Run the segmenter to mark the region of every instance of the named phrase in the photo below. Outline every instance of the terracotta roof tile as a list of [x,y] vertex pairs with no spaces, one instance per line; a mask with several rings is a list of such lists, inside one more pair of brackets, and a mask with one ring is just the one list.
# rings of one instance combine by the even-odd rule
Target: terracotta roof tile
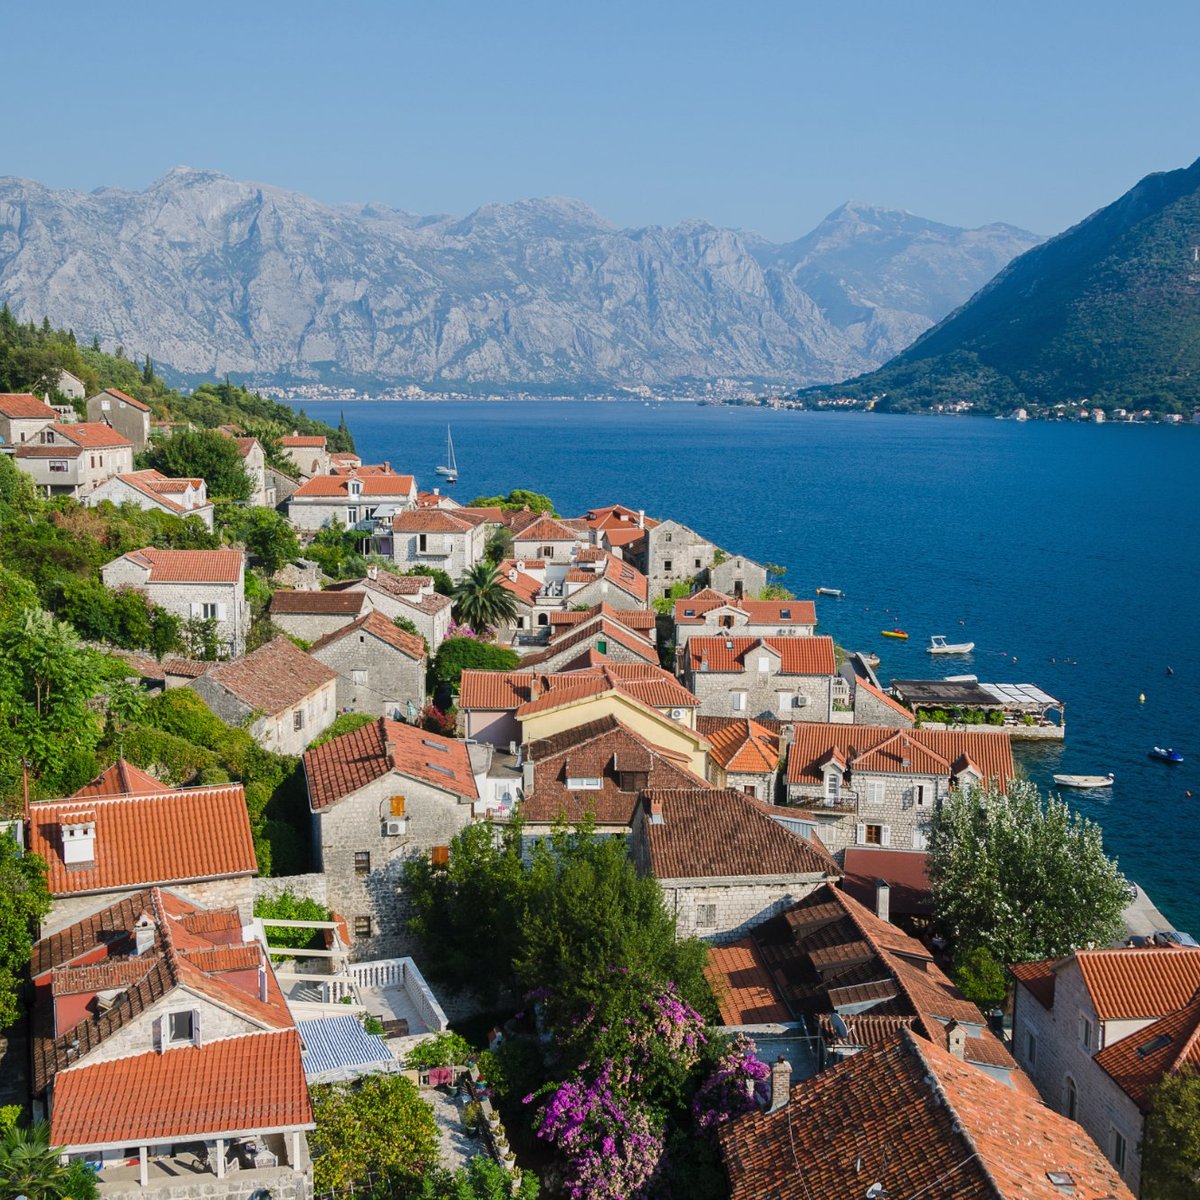
[[392,527],[395,532],[408,533],[425,533],[434,532],[461,535],[468,533],[476,526],[466,519],[458,517],[456,511],[437,509],[418,509],[397,514],[392,519]]
[[50,1134],[54,1144],[71,1147],[113,1143],[124,1144],[227,1132],[315,1127],[298,1034],[294,1029],[228,1038],[192,1047],[183,1047],[83,1065],[60,1072],[56,1081]]
[[744,613],[751,625],[796,626],[811,626],[817,623],[815,605],[812,601],[792,600],[775,601],[738,598],[716,593],[705,597],[695,596],[676,600],[674,604],[674,620],[677,625],[705,625],[705,615],[724,608],[730,608],[736,613]]
[[874,685],[867,679],[860,677],[856,677],[854,686],[861,688],[902,717],[907,718],[910,722],[913,720],[914,714],[897,700],[882,689]]
[[216,665],[202,677],[207,683],[215,684],[253,709],[274,715],[306,698],[323,685],[336,680],[337,673],[302,650],[285,636],[279,636],[245,656]]
[[0,414],[10,419],[43,419],[54,423],[58,418],[56,411],[34,395],[26,393],[22,394],[0,393]]
[[[532,822],[552,822],[560,818],[576,823],[590,812],[601,825],[629,825],[639,790],[644,787],[693,788],[709,785],[611,715],[528,744],[523,754],[534,770],[533,786],[520,804],[520,815]],[[570,779],[601,779],[600,789],[569,789]]]
[[1011,973],[1045,1009],[1049,1010],[1053,1006],[1055,990],[1055,973],[1053,969],[1056,960],[1040,960],[1040,961],[1009,965],[1009,969]]
[[1134,1101],[1143,1113],[1149,1113],[1151,1096],[1154,1088],[1164,1076],[1186,1067],[1200,1070],[1200,994],[1178,1010],[1106,1047],[1095,1055],[1095,1061]]
[[[419,780],[464,798],[474,800],[478,795],[465,742],[421,731],[413,727],[382,718],[304,753],[304,765],[311,809],[320,811],[393,771]],[[389,742],[394,750],[390,756],[387,749]]]
[[[1171,947],[1076,951],[1074,957],[1099,1019],[1103,1021],[1159,1017],[1179,1009],[1190,1002],[1200,986],[1200,949]],[[1056,964],[1056,971],[1062,969],[1071,959],[1065,959]]]
[[325,449],[327,440],[324,436],[310,435],[289,435],[280,438],[280,446],[287,448],[306,448]]
[[548,647],[536,654],[525,657],[525,665],[532,666],[558,659],[565,652],[578,647],[581,653],[589,642],[611,640],[657,667],[659,660],[658,653],[653,644],[640,634],[621,623],[604,616],[598,616],[573,627],[569,627],[561,634],[552,638]]
[[269,608],[271,614],[324,615],[335,615],[342,614],[357,616],[370,604],[366,592],[352,589],[318,591],[310,590],[278,590],[273,593]]
[[354,634],[370,634],[416,661],[422,661],[427,657],[424,642],[421,638],[397,627],[393,622],[377,611],[372,611],[340,629],[325,635],[312,645],[310,653],[314,654]]
[[504,588],[514,594],[518,600],[528,606],[534,603],[535,598],[542,588],[542,582],[517,568],[515,560],[505,560],[499,564],[497,569],[499,581]]
[[94,779],[72,794],[71,799],[120,796],[139,793],[160,793],[170,790],[162,782],[123,759],[119,759]]
[[516,532],[516,537],[522,541],[535,541],[543,543],[549,543],[565,541],[575,542],[581,540],[579,533],[557,519],[544,516],[540,516]]
[[723,1026],[790,1023],[793,1019],[791,1013],[772,990],[770,975],[758,957],[752,939],[746,938],[724,946],[710,946],[705,974],[718,1006]]
[[211,661],[189,659],[181,656],[171,656],[163,660],[162,665],[165,675],[187,678],[198,678],[214,667],[215,663]]
[[659,879],[800,875],[836,877],[840,872],[829,853],[818,844],[790,830],[772,818],[766,805],[732,789],[662,789],[642,792],[643,819],[639,823],[647,848],[651,871]]
[[764,646],[778,654],[781,660],[781,673],[789,674],[832,676],[837,672],[832,638],[828,636],[794,637],[705,637],[690,637],[686,648],[688,669],[698,673],[703,669],[713,672],[743,673],[751,669],[750,662],[752,652]]
[[122,556],[149,570],[149,583],[238,583],[243,577],[245,556],[240,549],[189,550],[161,549],[153,547],[145,547]]
[[605,603],[600,603],[579,611],[569,610],[552,612],[549,617],[551,629],[578,625],[599,615],[604,615],[643,635],[656,631],[656,615],[652,610],[642,609],[619,609]]
[[790,1102],[774,1113],[753,1112],[720,1127],[718,1137],[733,1200],[844,1200],[862,1195],[869,1184],[880,1183],[886,1196],[954,1197],[958,1200],[1062,1200],[1067,1190],[1052,1182],[1050,1172],[1063,1172],[1072,1179],[1071,1195],[1095,1199],[1132,1200],[1132,1194],[1081,1127],[1045,1107],[1036,1097],[1012,1088],[902,1028],[885,1043],[869,1048],[791,1089]]
[[890,911],[893,916],[928,914],[933,906],[927,870],[928,856],[925,852],[852,847],[845,850],[842,888],[869,909],[875,905],[877,880],[888,882],[890,890]]
[[774,773],[779,767],[781,739],[778,734],[751,719],[711,717],[698,717],[697,730],[711,742],[710,757],[726,771],[738,773]]
[[77,446],[86,449],[132,448],[132,442],[111,427],[101,422],[85,422],[70,424],[56,424],[52,427],[54,432],[66,438]]
[[340,475],[317,475],[308,480],[289,497],[289,501],[312,499],[350,499],[349,484],[355,477],[361,486],[360,498],[377,500],[387,498],[408,501],[414,488],[412,475],[387,474],[354,476]]

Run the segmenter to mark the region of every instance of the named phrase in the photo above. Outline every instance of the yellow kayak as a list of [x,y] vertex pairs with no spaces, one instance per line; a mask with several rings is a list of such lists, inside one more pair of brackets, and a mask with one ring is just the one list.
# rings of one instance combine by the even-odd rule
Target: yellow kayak
[[908,633],[897,628],[892,630],[885,630],[881,631],[881,636],[896,639],[906,640],[909,636]]

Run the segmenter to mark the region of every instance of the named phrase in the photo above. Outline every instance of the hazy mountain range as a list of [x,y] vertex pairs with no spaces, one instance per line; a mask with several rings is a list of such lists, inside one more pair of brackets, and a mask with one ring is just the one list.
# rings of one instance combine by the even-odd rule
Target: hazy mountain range
[[882,364],[980,288],[1014,257],[1038,243],[1038,236],[1002,223],[966,231],[886,209],[847,203],[799,240],[781,245],[744,232],[692,221],[670,228],[618,229],[577,200],[553,198],[485,206],[467,216],[421,216],[373,205],[329,205],[283,190],[181,166],[144,190],[55,191],[25,179],[0,178],[0,296],[22,320],[49,319],[109,348],[118,343],[186,377],[230,373],[260,382],[319,381],[563,387],[680,383],[722,377],[791,385],[842,379]]
[[1114,202],[1013,261],[978,294],[881,369],[827,391],[862,399],[876,398],[881,407],[896,411],[968,399],[984,410],[999,411],[1018,405],[1050,406],[1083,402],[1188,414],[1200,403],[1200,162],[1187,168],[1148,175]]

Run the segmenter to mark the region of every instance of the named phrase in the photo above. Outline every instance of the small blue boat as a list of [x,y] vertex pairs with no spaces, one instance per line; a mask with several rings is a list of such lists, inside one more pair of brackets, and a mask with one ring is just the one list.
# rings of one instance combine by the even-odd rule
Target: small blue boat
[[1182,754],[1172,748],[1164,748],[1156,746],[1150,751],[1148,756],[1152,759],[1174,764],[1182,764],[1184,759]]

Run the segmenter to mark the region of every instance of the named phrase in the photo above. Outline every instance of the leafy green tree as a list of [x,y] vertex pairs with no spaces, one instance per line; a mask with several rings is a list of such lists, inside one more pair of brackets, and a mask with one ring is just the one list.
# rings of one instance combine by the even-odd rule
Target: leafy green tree
[[457,687],[461,677],[462,670],[468,668],[504,671],[516,669],[520,662],[519,656],[509,648],[467,637],[457,637],[444,640],[434,658],[432,673],[435,679]]
[[5,1029],[17,1019],[20,1010],[19,997],[22,974],[30,958],[32,941],[38,924],[49,911],[51,902],[46,883],[46,865],[38,856],[22,852],[11,831],[0,832],[0,1029]]
[[440,1168],[426,1173],[416,1200],[509,1200],[514,1197],[518,1200],[537,1200],[540,1190],[538,1179],[531,1171],[518,1172],[516,1178],[490,1156],[477,1155],[453,1172]]
[[0,1199],[10,1200],[22,1195],[31,1200],[93,1200],[99,1194],[96,1176],[81,1160],[62,1165],[60,1149],[50,1146],[48,1122],[39,1122],[29,1128],[13,1125],[0,1136]]
[[1150,1098],[1150,1111],[1146,1120],[1141,1159],[1142,1164],[1141,1195],[1145,1200],[1192,1200],[1200,1194],[1200,1071],[1189,1065],[1167,1073],[1153,1089]]
[[672,615],[674,611],[674,602],[679,599],[685,599],[692,594],[696,584],[692,581],[680,581],[671,585],[666,595],[654,599],[653,604],[654,611],[660,615]]
[[1045,800],[1031,782],[1014,780],[1003,793],[992,787],[953,791],[933,818],[928,864],[936,922],[950,940],[959,961],[975,948],[985,948],[994,960],[1007,963],[1061,956],[1089,943],[1106,943],[1119,935],[1127,887],[1114,861],[1104,855],[1101,828],[1053,796]]
[[244,469],[237,443],[214,430],[181,431],[157,445],[148,453],[149,465],[169,476],[178,477],[199,477],[205,479],[210,497],[228,500],[247,500],[252,493],[252,484]]
[[416,1069],[465,1064],[468,1058],[477,1057],[478,1053],[465,1038],[453,1031],[446,1031],[416,1044],[406,1056],[404,1065],[408,1069]]
[[398,575],[414,577],[427,577],[432,579],[435,592],[447,596],[453,596],[455,585],[449,574],[440,568],[430,567],[425,568],[419,567],[397,572]]
[[[254,902],[254,916],[261,918],[300,921],[331,921],[330,910],[308,897],[299,897],[288,888],[273,896],[259,896]],[[321,945],[321,930],[267,926],[267,942],[272,946],[300,949]]]
[[309,745],[310,749],[318,747],[343,735],[375,722],[377,718],[367,713],[360,713],[350,712],[340,714],[323,733],[312,741]]
[[494,563],[480,562],[468,569],[454,591],[456,619],[466,623],[479,634],[515,620],[517,615],[517,602],[515,596],[504,584]]
[[296,534],[282,515],[274,510],[261,507],[241,508],[234,506],[224,506],[218,512],[218,520],[225,532],[234,540],[241,543],[249,553],[258,559],[267,576],[271,576],[300,555],[300,547]]
[[431,1107],[420,1098],[416,1085],[401,1075],[372,1075],[355,1086],[327,1085],[312,1089],[316,1128],[311,1138],[313,1157],[315,1191],[365,1190],[373,1194],[410,1194],[419,1187],[422,1176],[438,1164],[438,1128]]
[[985,946],[975,946],[956,956],[951,972],[953,980],[965,996],[983,1009],[991,1009],[1003,1005],[1007,994],[1007,976],[1003,965]]
[[513,556],[514,538],[511,529],[505,526],[496,526],[488,535],[485,547],[485,553],[488,560],[493,563],[498,563]]
[[505,511],[522,511],[527,508],[534,512],[554,513],[555,507],[553,501],[545,495],[525,489],[513,489],[507,496],[477,497],[470,502],[468,507],[488,507],[499,508]]
[[216,620],[212,618],[193,617],[183,623],[180,630],[180,640],[188,656],[205,661],[215,661],[218,657],[221,649]]

